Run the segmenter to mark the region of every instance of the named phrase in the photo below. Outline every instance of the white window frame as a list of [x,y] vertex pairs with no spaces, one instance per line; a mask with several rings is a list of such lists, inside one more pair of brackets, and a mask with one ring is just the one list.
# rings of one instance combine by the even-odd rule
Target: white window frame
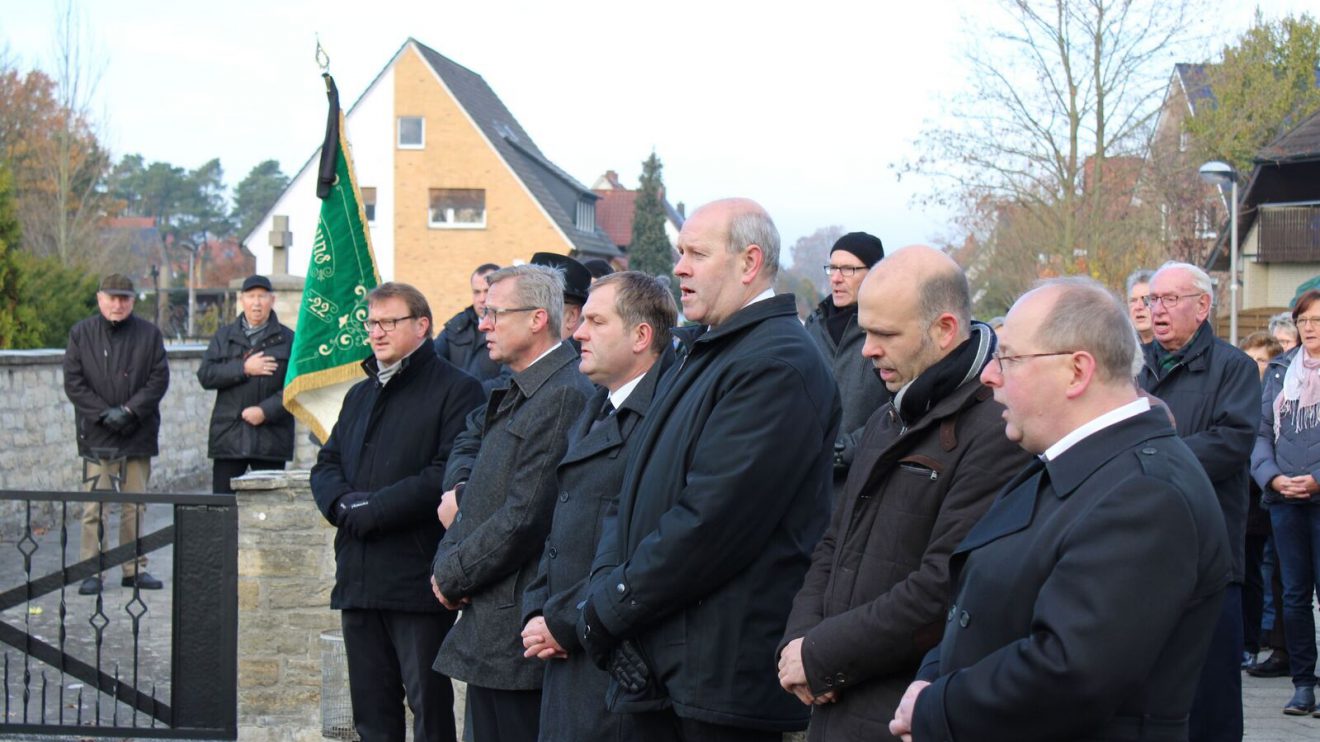
[[[426,136],[426,124],[425,117],[421,116],[399,116],[396,121],[396,145],[398,149],[420,150],[425,148]],[[410,120],[417,120],[420,124],[420,143],[412,144],[402,142],[402,125],[405,119]]]
[[[427,217],[428,227],[432,229],[484,229],[487,224],[487,209],[485,203],[485,195],[486,189],[482,188],[463,189],[457,188],[434,188],[428,189],[427,210]],[[453,222],[454,212],[453,208],[447,210],[450,220],[446,222],[437,222],[432,219],[431,191],[446,191],[449,190],[479,190],[483,192],[483,204],[480,222]]]

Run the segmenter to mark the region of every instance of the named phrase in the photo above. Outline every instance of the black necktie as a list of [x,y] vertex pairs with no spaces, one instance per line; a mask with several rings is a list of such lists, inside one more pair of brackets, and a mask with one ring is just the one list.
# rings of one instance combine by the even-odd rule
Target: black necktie
[[593,431],[603,423],[610,415],[614,413],[615,409],[611,401],[607,399],[590,426],[589,432]]

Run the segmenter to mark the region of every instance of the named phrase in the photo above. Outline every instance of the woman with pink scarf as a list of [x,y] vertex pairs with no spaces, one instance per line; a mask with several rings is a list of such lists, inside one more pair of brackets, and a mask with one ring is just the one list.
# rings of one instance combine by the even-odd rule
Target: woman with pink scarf
[[1320,714],[1315,702],[1317,648],[1312,606],[1314,592],[1320,584],[1320,391],[1320,291],[1310,290],[1296,300],[1292,316],[1301,338],[1299,347],[1272,360],[1264,376],[1261,425],[1252,455],[1252,475],[1263,491],[1262,503],[1269,509],[1283,585],[1283,616],[1294,694],[1282,711],[1290,715]]

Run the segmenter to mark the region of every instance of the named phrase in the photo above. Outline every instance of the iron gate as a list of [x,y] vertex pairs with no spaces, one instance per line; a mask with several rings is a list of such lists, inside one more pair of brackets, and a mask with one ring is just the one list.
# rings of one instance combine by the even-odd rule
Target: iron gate
[[[0,541],[0,575],[7,588],[0,592],[0,651],[4,652],[1,682],[3,699],[0,733],[210,739],[237,738],[237,509],[234,495],[121,493],[115,480],[110,491],[70,492],[0,491],[0,501],[17,501],[18,539]],[[89,559],[78,559],[80,526],[69,521],[80,503],[101,503],[112,515],[122,509],[113,503],[168,505],[173,518],[151,533],[140,532],[136,541],[103,549]],[[161,592],[120,585],[118,566],[166,549],[172,550],[171,571]],[[84,579],[103,574],[105,587],[93,596],[77,594]],[[143,530],[159,517],[161,508],[150,509]],[[114,529],[108,529],[101,545],[115,542]],[[12,585],[20,562],[22,584]]]

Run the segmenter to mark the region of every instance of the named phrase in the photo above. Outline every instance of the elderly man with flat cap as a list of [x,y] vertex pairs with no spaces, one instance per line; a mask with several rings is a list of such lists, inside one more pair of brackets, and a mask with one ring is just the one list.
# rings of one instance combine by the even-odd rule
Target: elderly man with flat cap
[[[152,457],[158,455],[159,405],[169,386],[169,370],[161,332],[154,324],[132,314],[136,294],[131,279],[115,272],[104,277],[97,293],[98,313],[73,325],[63,362],[65,390],[75,409],[78,452],[83,458],[83,479],[88,490],[146,493]],[[106,514],[100,502],[88,502],[83,509],[80,558],[89,559],[105,549]],[[160,590],[163,583],[146,572],[147,556],[140,555],[123,563],[121,586]],[[142,504],[122,503],[118,543],[127,544],[137,540],[144,510]],[[102,591],[101,576],[85,578],[78,593],[91,596]]]
[[230,481],[252,469],[283,469],[294,453],[294,418],[283,406],[283,390],[294,333],[280,323],[273,308],[275,297],[270,281],[264,276],[252,275],[243,282],[239,299],[242,311],[235,321],[220,328],[211,341],[197,371],[197,377],[202,387],[217,392],[210,425],[208,456],[213,459],[213,493],[233,493]]
[[875,264],[886,256],[880,238],[864,232],[851,232],[839,238],[831,249],[828,263],[824,267],[830,286],[830,293],[807,319],[805,325],[809,334],[829,362],[840,391],[843,413],[838,439],[834,445],[835,495],[841,492],[865,424],[872,414],[890,400],[891,395],[862,351],[866,334],[858,322],[858,296],[862,282]]

